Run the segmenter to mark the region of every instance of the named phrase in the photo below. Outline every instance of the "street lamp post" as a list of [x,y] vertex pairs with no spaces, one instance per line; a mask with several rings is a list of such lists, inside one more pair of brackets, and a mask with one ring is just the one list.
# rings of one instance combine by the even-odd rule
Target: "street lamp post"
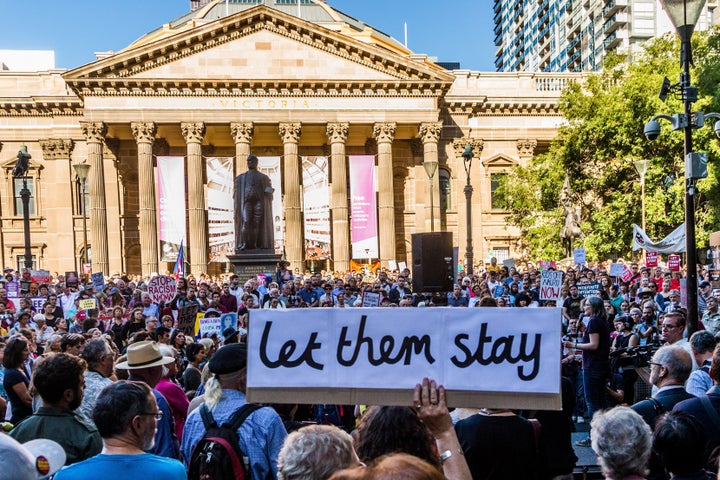
[[464,187],[464,191],[466,199],[466,224],[467,232],[466,255],[466,275],[472,275],[473,271],[473,256],[472,233],[472,200],[473,188],[471,184],[471,175],[470,175],[473,156],[472,145],[467,143],[462,154],[464,164],[464,168],[466,172],[466,186]]
[[17,160],[12,173],[13,178],[23,178],[23,187],[20,192],[23,208],[24,238],[24,267],[29,270],[33,268],[32,258],[30,232],[29,205],[29,201],[31,194],[27,186],[27,172],[31,155],[29,154],[25,145],[21,145],[17,155]]
[[645,196],[645,176],[649,162],[648,160],[643,159],[641,160],[636,160],[634,163],[635,168],[638,173],[640,177],[641,185],[641,201],[642,215],[641,219],[642,227],[643,231],[646,231],[646,219]]
[[423,164],[427,174],[429,178],[430,196],[430,210],[431,228],[431,232],[434,232],[434,204],[433,179],[437,169],[438,165],[438,161],[427,161]]
[[[696,87],[691,86],[690,67],[692,62],[691,51],[691,37],[706,0],[661,0],[663,6],[674,26],[681,41],[681,71],[679,84],[673,85],[665,78],[659,96],[663,101],[669,93],[678,93],[683,102],[683,113],[672,115],[656,115],[645,126],[644,133],[649,140],[655,140],[660,134],[659,119],[670,121],[674,130],[684,130],[684,159],[686,167],[685,184],[685,219],[687,282],[687,319],[688,335],[692,335],[698,328],[697,263],[695,228],[695,198],[697,193],[696,180],[707,176],[707,161],[705,153],[692,151],[692,129],[702,127],[706,118],[720,118],[720,114],[714,113],[692,112],[692,103],[698,100],[698,92]],[[720,120],[714,126],[717,135],[720,131]]]
[[80,192],[81,193],[79,206],[82,217],[83,231],[83,264],[81,267],[81,271],[84,267],[84,265],[88,263],[87,242],[87,232],[86,209],[87,208],[85,200],[85,182],[87,178],[90,165],[83,163],[73,164],[76,173],[81,187]]

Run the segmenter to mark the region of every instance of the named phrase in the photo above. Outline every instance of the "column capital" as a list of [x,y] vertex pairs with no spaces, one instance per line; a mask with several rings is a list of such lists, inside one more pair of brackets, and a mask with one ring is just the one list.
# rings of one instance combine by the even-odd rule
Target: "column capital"
[[349,123],[345,122],[336,122],[334,123],[328,123],[327,126],[326,132],[331,144],[334,143],[345,143],[347,140],[349,129]]
[[202,122],[182,122],[181,125],[181,131],[186,143],[202,143],[205,133],[205,124]]
[[537,146],[537,140],[533,139],[519,139],[517,142],[517,148],[519,157],[523,158],[528,157],[534,157],[534,151]]
[[442,132],[442,122],[425,122],[420,124],[419,129],[419,133],[423,143],[438,143]]
[[463,138],[457,138],[453,140],[453,147],[456,158],[460,158],[465,148],[466,144],[470,143],[472,147],[473,154],[475,158],[479,158],[483,150],[484,146],[484,140],[477,138],[461,137]]
[[81,131],[86,138],[87,143],[103,143],[104,138],[107,132],[107,127],[105,123],[101,122],[80,122]]
[[233,137],[235,144],[242,143],[251,143],[254,132],[254,124],[251,122],[234,122],[230,124],[231,133]]
[[131,122],[131,129],[134,137],[137,143],[146,143],[153,144],[155,140],[155,135],[157,131],[157,125],[153,122]]
[[289,123],[279,123],[279,133],[282,139],[283,143],[298,143],[302,130],[301,123]]
[[39,142],[43,152],[43,158],[47,160],[69,159],[74,145],[73,139],[48,139],[46,140],[40,140]]
[[373,126],[373,135],[377,142],[378,143],[392,143],[394,139],[397,125],[395,122],[388,122],[384,123],[375,123]]

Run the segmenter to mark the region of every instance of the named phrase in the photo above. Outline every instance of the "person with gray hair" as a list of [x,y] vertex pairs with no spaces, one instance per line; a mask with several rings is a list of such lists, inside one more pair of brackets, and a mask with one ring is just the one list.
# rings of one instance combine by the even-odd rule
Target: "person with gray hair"
[[278,480],[324,480],[328,478],[336,471],[362,465],[353,447],[353,441],[350,435],[337,427],[329,425],[311,425],[294,432],[287,437],[278,456]]
[[114,381],[110,378],[113,373],[114,361],[114,353],[108,344],[105,339],[99,338],[90,341],[86,344],[81,356],[87,363],[87,369],[84,374],[85,384],[85,389],[82,402],[75,412],[80,415],[93,425],[92,414],[100,392]]
[[702,396],[713,386],[713,382],[709,372],[712,362],[713,353],[717,343],[717,338],[709,331],[705,330],[701,330],[694,333],[691,337],[689,341],[692,353],[698,368],[691,373],[685,386],[687,392],[698,397]]
[[650,427],[654,427],[657,417],[664,412],[671,411],[675,404],[695,396],[685,391],[684,385],[690,374],[692,366],[690,355],[682,346],[674,345],[666,345],[656,351],[650,363],[650,383],[659,390],[651,398],[638,402],[631,407],[634,411],[641,415]]
[[652,433],[648,425],[641,416],[630,408],[620,406],[609,410],[597,412],[591,423],[591,445],[597,456],[598,462],[606,479],[618,480],[643,478],[646,473],[652,445]]

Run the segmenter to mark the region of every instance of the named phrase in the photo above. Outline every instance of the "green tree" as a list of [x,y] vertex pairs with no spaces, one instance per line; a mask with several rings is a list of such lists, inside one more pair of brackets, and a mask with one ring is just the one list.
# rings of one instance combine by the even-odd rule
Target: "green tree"
[[[643,53],[632,59],[615,56],[608,57],[601,73],[589,75],[585,81],[570,84],[563,93],[559,107],[567,121],[546,153],[535,156],[526,167],[519,167],[509,174],[498,190],[508,209],[508,221],[521,229],[521,246],[531,260],[565,257],[559,237],[563,222],[563,211],[557,202],[566,174],[582,212],[581,227],[585,236],[575,244],[586,247],[589,260],[604,260],[616,255],[627,258],[631,255],[633,223],[641,225],[641,183],[632,161],[643,158],[650,160],[645,178],[646,219],[647,233],[653,240],[664,237],[684,221],[684,187],[683,136],[681,132],[672,132],[669,122],[662,122],[662,134],[652,143],[643,136],[644,123],[657,113],[671,114],[683,111],[681,99],[673,94],[662,103],[657,94],[664,77],[677,81],[680,71],[678,42],[670,35],[648,42]],[[700,97],[694,110],[720,110],[720,35],[716,32],[694,35],[695,83],[700,89]],[[719,228],[717,211],[720,204],[720,193],[716,187],[718,169],[711,165],[709,178],[698,182],[697,234],[699,246],[707,241],[708,233]],[[706,150],[710,159],[720,158],[720,147],[711,128],[695,130],[693,150]]]

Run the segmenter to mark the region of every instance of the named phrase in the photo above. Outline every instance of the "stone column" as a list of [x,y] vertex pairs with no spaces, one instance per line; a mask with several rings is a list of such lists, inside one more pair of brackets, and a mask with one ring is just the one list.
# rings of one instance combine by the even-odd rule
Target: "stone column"
[[373,127],[373,135],[376,140],[378,148],[378,170],[377,174],[379,189],[378,201],[380,249],[381,266],[388,267],[389,260],[395,260],[396,254],[395,222],[394,199],[392,144],[396,130],[396,123],[376,123]]
[[237,176],[247,171],[247,158],[250,153],[250,147],[254,131],[254,126],[252,122],[248,122],[244,123],[230,123],[231,132],[236,146],[236,156],[234,164],[234,175]]
[[190,271],[196,276],[207,271],[209,253],[207,229],[207,217],[204,198],[203,163],[201,147],[205,131],[205,123],[199,122],[197,123],[181,123],[181,130],[187,144],[188,184],[188,199]]
[[332,257],[334,261],[334,270],[342,272],[349,271],[351,254],[349,247],[349,213],[347,183],[347,167],[345,146],[349,129],[349,123],[328,123],[327,128],[327,135],[329,139],[331,148],[331,162],[330,166],[331,178],[331,196],[330,200],[332,241]]
[[159,273],[159,256],[157,222],[155,184],[153,154],[153,146],[157,129],[155,122],[131,123],[131,129],[137,143],[138,155],[139,218],[139,232],[141,252],[141,271],[144,276],[148,276],[154,272]]
[[107,131],[106,125],[101,122],[81,122],[80,125],[87,144],[87,157],[90,168],[88,174],[90,213],[90,222],[92,253],[92,271],[109,274],[108,235],[107,210],[105,192],[103,148],[104,138]]
[[438,144],[442,130],[442,122],[428,122],[420,124],[419,133],[423,143],[423,158],[424,166],[430,162],[435,162],[436,168],[432,179],[427,179],[431,187],[429,193],[430,197],[426,205],[428,222],[432,222],[433,224],[430,229],[426,229],[426,231],[440,231],[441,220],[440,215],[439,180],[439,167]]
[[[52,185],[53,198],[62,199],[76,198],[76,176],[70,160],[74,145],[74,141],[70,139],[48,139],[39,141],[49,178],[68,179],[68,181],[59,181]],[[72,220],[68,224],[68,215],[70,211],[64,202],[56,202],[50,201],[45,204],[42,212],[47,221],[47,231],[53,232],[53,242],[57,241],[56,245],[73,245],[72,252],[64,249],[54,249],[52,254],[60,265],[79,265],[82,255],[75,255],[80,245],[84,247],[83,236],[83,231],[77,232],[76,225]]]
[[279,123],[279,133],[283,141],[284,151],[283,162],[284,166],[283,177],[283,190],[284,198],[283,207],[285,218],[285,250],[287,259],[291,264],[291,268],[299,267],[303,271],[304,250],[300,196],[300,187],[301,183],[299,158],[298,153],[298,144],[301,133],[301,123]]

